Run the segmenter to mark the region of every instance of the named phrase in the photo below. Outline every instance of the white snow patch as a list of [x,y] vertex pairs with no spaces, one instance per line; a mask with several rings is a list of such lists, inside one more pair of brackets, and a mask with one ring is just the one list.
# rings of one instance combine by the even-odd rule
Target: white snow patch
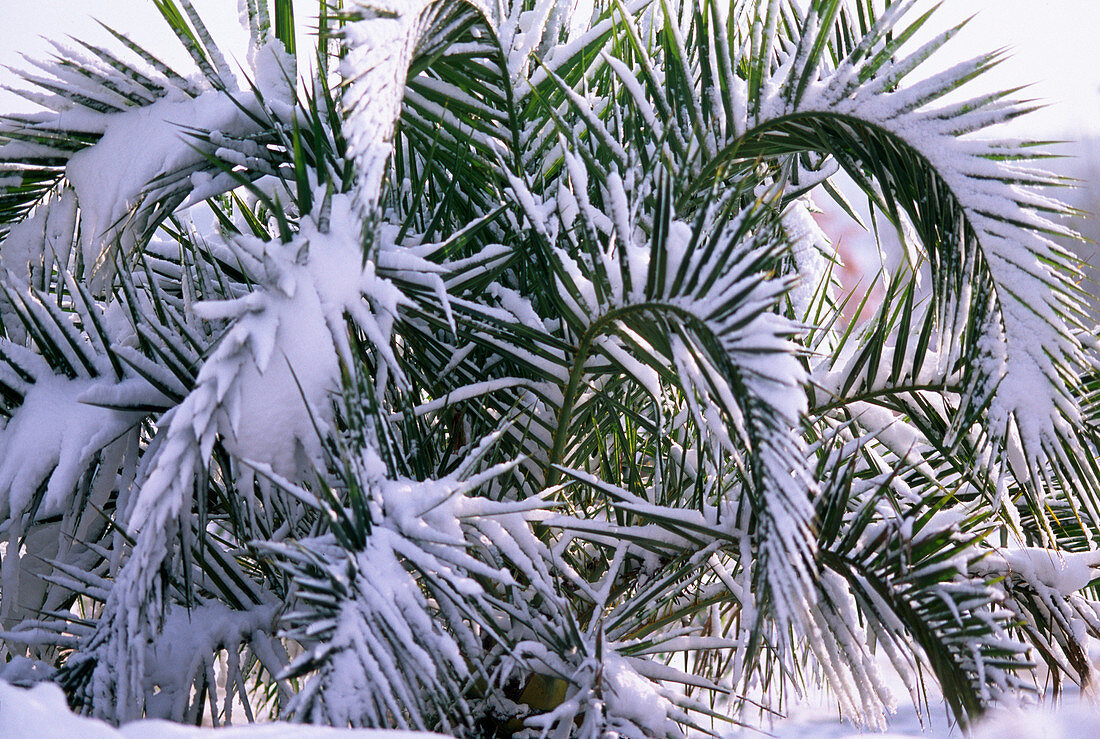
[[228,95],[212,90],[192,99],[180,91],[174,91],[154,104],[116,114],[108,118],[103,136],[96,144],[75,154],[67,164],[66,175],[76,191],[82,212],[83,223],[81,247],[86,265],[96,265],[105,247],[121,237],[124,250],[133,245],[134,229],[124,228],[132,212],[140,205],[143,193],[159,175],[200,165],[206,160],[194,147],[196,142],[185,135],[185,127],[244,134],[254,126]]
[[1014,549],[1000,549],[982,560],[981,565],[983,570],[1017,577],[1027,582],[1040,583],[1063,595],[1069,595],[1086,587],[1093,580],[1100,577],[1100,552],[1073,553],[1044,548],[1023,547]]
[[128,723],[117,729],[102,721],[73,714],[68,708],[63,691],[54,683],[41,683],[28,690],[0,681],[0,735],[8,739],[43,739],[79,737],[83,739],[183,739],[200,737],[212,739],[366,739],[422,739],[441,736],[427,732],[343,729],[277,722],[216,729],[188,726],[161,720],[144,720]]
[[48,479],[47,489],[38,513],[40,517],[56,514],[75,486],[90,457],[132,427],[144,414],[113,410],[81,402],[82,396],[96,386],[96,381],[88,379],[71,380],[50,374],[42,374],[31,387],[22,403],[0,434],[0,491],[7,491],[7,501],[0,500],[0,509],[5,502],[9,511],[24,511],[39,484]]

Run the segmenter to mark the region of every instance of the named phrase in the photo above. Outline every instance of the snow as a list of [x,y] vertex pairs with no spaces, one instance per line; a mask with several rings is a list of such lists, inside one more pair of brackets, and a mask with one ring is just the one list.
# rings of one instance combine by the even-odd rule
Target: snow
[[[347,24],[342,31],[349,51],[341,66],[341,73],[345,82],[344,103],[349,113],[345,129],[350,150],[360,172],[359,205],[366,214],[376,206],[387,161],[392,149],[392,138],[401,110],[407,74],[414,50],[428,29],[432,0],[386,0],[382,2],[354,0],[343,10],[351,16],[361,15],[362,19]],[[486,0],[469,0],[469,4],[491,20],[497,17]]]
[[674,736],[679,733],[678,728],[668,715],[668,702],[659,692],[654,683],[642,677],[622,658],[612,655],[603,661],[603,677],[605,688],[604,698],[608,715],[629,721],[639,727],[644,727],[650,731],[664,730]]
[[795,316],[801,319],[809,317],[812,302],[828,272],[829,264],[827,257],[829,243],[828,238],[814,219],[810,210],[811,202],[807,196],[790,205],[783,215],[782,224],[787,236],[795,263],[799,280],[789,293]]
[[82,248],[86,265],[102,266],[101,255],[118,238],[123,238],[122,249],[128,252],[134,245],[137,234],[145,225],[140,218],[127,227],[132,214],[141,204],[144,195],[154,179],[163,174],[183,172],[189,175],[192,168],[205,163],[204,155],[195,149],[196,142],[184,133],[187,127],[228,132],[242,136],[256,127],[226,94],[210,90],[193,99],[178,89],[151,105],[105,117],[103,135],[97,144],[74,154],[66,168],[66,174],[75,189],[82,212]]
[[5,517],[16,511],[25,511],[31,497],[43,481],[48,481],[38,516],[48,516],[60,514],[90,458],[133,427],[146,414],[113,410],[82,402],[86,393],[96,388],[96,381],[88,379],[68,379],[44,372],[26,393],[23,403],[0,433],[0,490],[7,491],[6,499],[0,500],[0,507]]
[[[65,739],[78,736],[84,739],[306,739],[426,739],[443,736],[425,732],[394,730],[344,729],[282,723],[268,723],[220,728],[191,727],[161,720],[140,720],[115,728],[102,721],[72,714],[59,687],[47,681],[27,690],[0,680],[0,736],[10,739]],[[891,719],[887,732],[860,733],[837,717],[826,696],[815,695],[802,700],[787,717],[763,722],[762,729],[777,739],[962,739],[963,733],[938,710],[922,717],[910,706],[902,707]],[[1078,694],[1068,694],[1061,705],[997,710],[973,729],[972,739],[1075,739],[1100,734],[1100,709]],[[654,693],[650,684],[627,667],[619,666],[622,661],[616,658],[606,676],[612,690],[607,697],[608,708],[627,718],[659,726],[665,719],[660,696]],[[757,729],[724,730],[723,735],[747,739],[764,735]]]
[[1035,547],[1000,548],[982,560],[981,565],[984,571],[1021,579],[1028,583],[1041,584],[1064,596],[1068,596],[1084,588],[1100,576],[1100,552],[1073,553]]
[[[170,719],[175,716],[185,716],[192,689],[192,681],[181,681],[180,677],[208,672],[213,654],[224,649],[228,663],[226,693],[247,689],[240,674],[240,646],[246,644],[254,645],[275,631],[278,608],[276,604],[260,605],[245,611],[231,609],[221,602],[213,601],[186,608],[175,604],[171,607],[153,646],[147,680],[159,688],[146,704],[146,718]],[[282,664],[267,664],[268,669],[280,669]],[[262,647],[253,646],[253,653],[262,653]],[[224,704],[231,709],[232,703],[227,695]]]
[[427,739],[441,735],[424,732],[357,730],[284,723],[272,723],[215,729],[189,726],[157,719],[130,722],[116,729],[105,722],[71,713],[61,688],[51,683],[41,683],[28,690],[0,680],[0,735],[8,739],[70,739],[75,736],[84,739]]
[[69,255],[77,222],[77,201],[71,188],[64,187],[54,196],[50,198],[28,218],[12,226],[0,247],[0,258],[8,274],[14,276],[17,284],[30,284],[32,274],[50,274],[55,261],[64,261]]
[[[332,200],[329,231],[322,233],[312,218],[304,219],[299,237],[286,245],[242,236],[233,245],[246,265],[260,255],[254,280],[265,288],[235,300],[195,305],[195,313],[207,320],[237,319],[198,373],[195,388],[174,415],[180,418],[169,427],[168,437],[195,435],[205,447],[219,432],[224,434],[228,448],[241,458],[269,468],[281,476],[296,479],[302,459],[299,449],[314,460],[320,452],[315,424],[324,425],[330,416],[332,394],[339,388],[338,347],[335,339],[343,329],[343,313],[350,312],[384,354],[389,348],[389,327],[403,298],[389,282],[375,276],[373,263],[363,264],[361,249],[355,237],[359,230],[347,196],[337,196]],[[152,506],[163,505],[159,467],[153,463],[146,482],[132,519],[140,527]],[[365,295],[373,299],[378,310],[372,314],[361,301]],[[162,482],[173,487],[177,480],[168,474]]]
[[1081,739],[1092,736],[1100,736],[1100,707],[1086,698],[1072,695],[1065,699],[1061,706],[1046,705],[1042,707],[1024,710],[1008,710],[995,713],[985,721],[977,726],[973,734],[974,739],[1003,739],[1009,737],[1018,737],[1022,739]]
[[[1079,739],[1100,735],[1100,707],[1087,697],[1075,692],[1068,692],[1056,706],[1048,702],[1038,706],[993,709],[987,717],[977,723],[969,735],[948,719],[943,708],[934,706],[929,714],[918,713],[911,705],[903,705],[890,719],[886,732],[859,732],[851,724],[838,718],[828,699],[820,695],[808,697],[791,707],[790,715],[770,721],[765,719],[760,728],[776,739],[963,739],[968,736],[972,739]],[[762,736],[761,730],[745,729],[733,732],[728,736],[743,739]],[[934,701],[939,697],[933,694],[929,698]]]

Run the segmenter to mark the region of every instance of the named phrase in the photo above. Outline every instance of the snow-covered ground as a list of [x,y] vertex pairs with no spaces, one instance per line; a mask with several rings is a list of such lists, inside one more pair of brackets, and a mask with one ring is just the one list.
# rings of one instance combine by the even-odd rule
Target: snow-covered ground
[[[4,739],[214,739],[411,739],[437,736],[429,733],[394,731],[344,730],[275,723],[214,729],[186,726],[159,720],[136,721],[116,729],[101,721],[74,715],[68,710],[62,690],[52,683],[41,683],[28,690],[0,681],[0,736]],[[745,739],[770,736],[780,739],[855,739],[865,737],[884,739],[943,739],[966,736],[961,730],[950,722],[944,710],[933,710],[930,715],[919,715],[911,705],[903,704],[891,719],[888,733],[863,732],[839,719],[827,696],[821,694],[799,703],[789,716],[755,730],[744,729],[729,734],[730,738]],[[1100,706],[1075,693],[1066,695],[1058,707],[1047,706],[997,712],[975,728],[972,739],[1086,739],[1100,736]]]
[[[919,717],[912,706],[902,706],[892,719],[888,733],[861,732],[836,718],[835,711],[803,705],[789,718],[776,722],[768,732],[777,739],[939,739],[967,736],[961,729],[950,723],[943,710],[933,711],[931,716]],[[973,730],[972,739],[1087,739],[1100,736],[1100,707],[1075,695],[1065,697],[1059,707],[1045,707],[996,712]],[[763,733],[744,731],[742,737],[763,736]]]
[[161,720],[147,720],[132,722],[117,729],[101,721],[74,715],[69,711],[62,690],[53,683],[41,683],[30,689],[18,688],[0,680],[0,736],[4,739],[293,739],[426,739],[437,736],[429,733],[405,731],[349,730],[276,723],[214,729],[186,726]]

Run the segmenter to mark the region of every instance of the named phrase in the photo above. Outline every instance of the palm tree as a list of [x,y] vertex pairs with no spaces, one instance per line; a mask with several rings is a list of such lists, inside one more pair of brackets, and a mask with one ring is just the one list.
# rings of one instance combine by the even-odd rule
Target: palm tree
[[[919,705],[933,681],[960,723],[1029,692],[1092,679],[1085,642],[1100,632],[1092,569],[1100,564],[1100,469],[1096,463],[1095,344],[1061,218],[1067,210],[1041,192],[1063,181],[1036,168],[1042,146],[986,138],[985,130],[1028,111],[1009,91],[954,100],[1000,57],[993,53],[923,79],[918,70],[959,28],[913,43],[932,16],[905,0],[353,0],[320,9],[316,59],[297,47],[291,2],[247,0],[248,64],[237,73],[188,0],[154,0],[197,68],[180,73],[119,31],[113,50],[82,42],[22,77],[44,112],[0,118],[0,319],[2,593],[7,678],[54,679],[77,708],[117,723],[144,715],[189,722],[278,717],[325,724],[424,728],[460,735],[672,737],[758,721],[808,682],[825,681],[850,720],[882,727],[891,699],[878,670],[896,669]],[[870,230],[896,232],[907,256],[874,295],[846,294],[834,279],[835,250],[812,219],[813,197],[859,219],[844,190],[868,200]],[[845,319],[862,300],[867,321]]]

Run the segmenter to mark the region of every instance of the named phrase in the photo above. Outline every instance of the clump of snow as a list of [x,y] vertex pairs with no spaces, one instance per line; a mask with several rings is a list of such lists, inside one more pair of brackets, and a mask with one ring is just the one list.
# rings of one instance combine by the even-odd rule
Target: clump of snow
[[[64,171],[75,192],[81,209],[80,247],[85,265],[96,270],[92,284],[102,288],[110,261],[105,259],[107,251],[117,246],[126,253],[136,246],[150,222],[154,210],[144,207],[147,199],[151,202],[200,186],[205,197],[231,189],[237,182],[224,176],[191,178],[193,174],[209,168],[208,159],[213,150],[190,133],[210,132],[215,139],[244,138],[257,131],[264,114],[287,120],[293,115],[296,69],[294,60],[274,38],[250,51],[251,76],[267,113],[249,88],[196,90],[189,84],[167,85],[163,96],[151,103],[107,113],[65,111],[56,125],[79,126],[101,135],[97,142],[71,155]],[[223,85],[236,81],[215,46],[209,49]]]
[[674,710],[667,699],[662,695],[653,682],[640,675],[624,660],[616,655],[609,655],[602,663],[603,696],[608,716],[634,725],[655,736],[678,736],[680,732],[676,724],[669,715]]
[[80,737],[84,739],[118,739],[124,736],[121,732],[104,722],[76,715],[70,711],[64,694],[60,687],[52,683],[40,683],[29,689],[19,688],[0,680],[0,735],[10,739],[40,739],[44,737]]
[[29,266],[36,256],[42,252],[44,244],[44,213],[40,211],[34,215],[14,224],[0,244],[0,260],[4,266],[23,282],[28,282],[30,271]]
[[277,114],[288,119],[293,115],[292,109],[295,97],[297,66],[297,58],[288,52],[282,42],[272,38],[266,43],[250,51],[250,60],[254,70],[253,84],[263,93],[265,103]]
[[[314,423],[325,423],[339,378],[337,337],[342,336],[344,312],[351,314],[384,354],[388,351],[389,329],[402,297],[390,283],[375,276],[373,263],[364,264],[349,199],[340,195],[333,200],[329,231],[321,233],[312,219],[304,219],[299,237],[285,244],[241,237],[233,245],[239,259],[262,288],[239,299],[196,304],[195,313],[209,320],[236,319],[198,374],[195,388],[174,413],[167,437],[194,436],[206,451],[220,432],[228,446],[237,457],[267,466],[284,477],[295,478],[304,452],[314,458],[320,450]],[[177,486],[176,471],[155,459],[149,466],[148,478],[132,518],[136,526],[146,519],[150,507],[162,505],[163,488]],[[372,312],[362,297],[372,297],[377,310]]]
[[1073,553],[1044,548],[1021,547],[998,549],[982,560],[981,566],[984,571],[1006,575],[1030,583],[1039,584],[1067,596],[1084,588],[1100,575],[1100,551]]
[[[233,610],[221,602],[213,601],[189,607],[173,605],[153,645],[147,680],[159,688],[146,704],[146,716],[170,719],[184,716],[191,696],[193,680],[180,680],[181,676],[194,676],[208,670],[214,654],[223,649],[232,666],[231,674],[234,679],[240,675],[240,645],[258,641],[265,635],[274,635],[277,609],[275,604],[256,606],[245,611]],[[281,665],[265,665],[271,671],[280,669]],[[255,649],[256,654],[265,654],[270,650]]]
[[782,217],[782,225],[790,242],[791,251],[799,279],[798,283],[790,290],[789,295],[796,317],[802,318],[807,316],[813,299],[828,272],[829,263],[824,253],[829,244],[827,237],[811,214],[809,195],[789,205]]
[[29,389],[22,403],[0,433],[0,489],[5,495],[0,500],[0,513],[6,517],[9,511],[24,511],[42,481],[48,481],[39,513],[40,517],[58,514],[92,457],[129,430],[143,417],[143,413],[114,410],[82,402],[84,395],[98,385],[94,379],[69,379],[44,372]]
[[82,213],[81,243],[85,264],[100,267],[103,251],[120,238],[123,250],[130,250],[146,224],[141,217],[134,220],[146,191],[157,177],[176,172],[190,173],[190,169],[206,162],[205,158],[185,132],[188,127],[245,135],[256,126],[229,96],[219,91],[208,91],[194,98],[176,89],[154,104],[116,114],[107,119],[103,135],[96,144],[72,155],[65,173],[75,189]]

